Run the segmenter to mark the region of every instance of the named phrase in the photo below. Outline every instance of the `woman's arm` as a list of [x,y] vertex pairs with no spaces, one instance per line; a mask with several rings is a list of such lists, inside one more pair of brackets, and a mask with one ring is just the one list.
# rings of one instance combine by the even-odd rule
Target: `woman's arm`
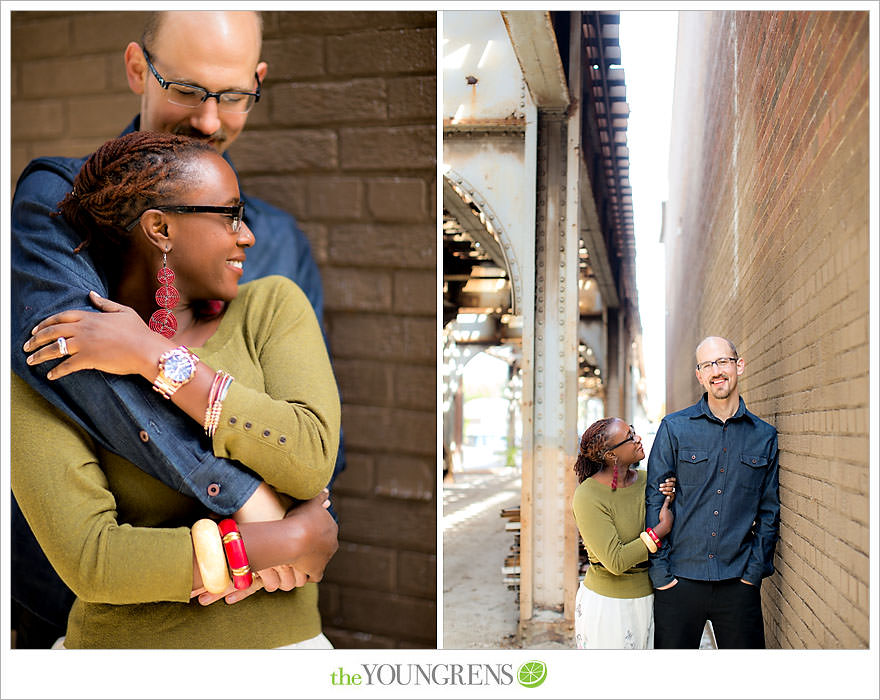
[[137,528],[117,522],[116,500],[110,491],[107,476],[98,464],[97,451],[91,438],[16,376],[11,376],[11,486],[21,509],[51,564],[65,583],[79,597],[87,601],[121,604],[157,601],[188,602],[192,581],[192,546],[187,528]]
[[621,542],[611,511],[602,504],[590,497],[590,493],[580,490],[575,492],[573,507],[575,517],[583,542],[590,553],[598,559],[605,568],[615,575],[619,575],[641,562],[647,561],[649,552],[643,541],[638,537],[628,542]]
[[[215,456],[235,459],[252,469],[273,487],[296,498],[307,499],[319,493],[331,477],[339,438],[340,409],[338,392],[321,332],[308,300],[298,287],[284,278],[275,277],[275,284],[261,288],[262,295],[249,307],[242,332],[250,334],[263,385],[255,390],[242,381],[232,381],[213,440]],[[84,369],[96,369],[115,374],[138,374],[152,382],[158,372],[158,357],[177,344],[150,331],[133,309],[93,295],[92,300],[103,313],[72,311],[54,315],[38,325],[24,349],[33,353],[27,362],[33,364],[59,358],[56,339],[65,336],[71,355],[47,375],[53,379]],[[171,400],[190,417],[202,424],[216,371],[200,361],[193,379],[176,391]]]
[[339,394],[319,325],[309,302],[301,289],[285,278],[270,277],[248,290],[251,297],[247,302],[245,325],[258,365],[260,387],[254,390],[255,379],[233,382],[225,399],[218,427],[213,438],[215,456],[236,459],[253,469],[278,491],[300,499],[308,499],[319,493],[330,480],[335,462],[339,438],[340,412]]
[[[55,570],[78,597],[89,602],[124,604],[165,601],[187,602],[193,589],[201,585],[188,527],[139,527],[118,523],[115,499],[91,438],[25,384],[19,377],[12,375],[12,487],[23,512]],[[327,514],[324,527],[334,530],[332,538],[308,525],[315,519],[296,516],[294,510],[291,516],[275,522],[240,524],[252,569],[257,570],[293,562],[309,574],[310,580],[320,580],[327,558],[327,542],[335,550],[335,521]],[[322,509],[318,498],[309,507]]]

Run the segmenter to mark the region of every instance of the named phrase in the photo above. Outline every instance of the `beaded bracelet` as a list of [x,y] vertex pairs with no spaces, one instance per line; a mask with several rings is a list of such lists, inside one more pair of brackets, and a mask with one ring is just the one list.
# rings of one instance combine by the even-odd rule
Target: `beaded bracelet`
[[643,531],[639,536],[647,548],[651,553],[655,553],[658,551],[658,547],[647,533]]
[[226,556],[232,575],[232,581],[235,589],[245,589],[251,585],[253,579],[243,540],[234,520],[228,518],[220,521],[218,526]]
[[205,432],[208,437],[212,438],[219,424],[220,415],[222,410],[222,403],[226,396],[230,385],[233,380],[232,376],[222,370],[218,370],[215,375],[211,388],[203,426]]
[[652,528],[646,528],[646,531],[649,536],[654,542],[657,545],[658,549],[662,547],[662,542],[660,538],[655,533]]
[[229,588],[230,580],[227,571],[226,560],[220,532],[216,523],[212,520],[205,518],[194,523],[191,529],[191,535],[197,563],[202,578],[203,584],[207,591],[214,594],[222,594]]

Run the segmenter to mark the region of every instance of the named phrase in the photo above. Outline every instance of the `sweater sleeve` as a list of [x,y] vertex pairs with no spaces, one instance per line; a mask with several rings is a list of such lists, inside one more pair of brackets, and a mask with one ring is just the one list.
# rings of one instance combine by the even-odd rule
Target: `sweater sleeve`
[[616,575],[620,575],[637,564],[648,560],[648,550],[640,538],[627,542],[621,541],[610,507],[585,489],[576,489],[573,503],[573,509],[579,531],[589,554],[596,558],[608,571]]
[[223,405],[219,424],[213,438],[214,455],[237,460],[253,470],[274,488],[295,498],[306,499],[317,495],[328,482],[332,474],[339,442],[340,410],[339,396],[323,337],[312,307],[300,288],[285,278],[275,277],[248,305],[246,330],[262,376],[263,387],[254,388],[246,382],[233,381]]
[[95,445],[87,433],[53,407],[13,373],[10,384],[13,409],[11,413],[11,486],[22,511],[53,567],[77,596],[87,602],[121,604],[163,601],[188,602],[192,584],[192,546],[188,528],[157,528],[135,527],[117,522],[116,500],[109,489],[106,476],[99,465]]

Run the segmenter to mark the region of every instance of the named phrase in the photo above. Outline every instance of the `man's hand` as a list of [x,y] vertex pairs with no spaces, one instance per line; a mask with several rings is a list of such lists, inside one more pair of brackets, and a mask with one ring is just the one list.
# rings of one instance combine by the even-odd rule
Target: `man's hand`
[[678,584],[678,580],[676,579],[675,578],[672,582],[656,589],[657,590],[666,590],[671,588]]
[[257,522],[282,519],[285,515],[286,508],[277,492],[265,482],[261,482],[257,488],[240,509],[231,516],[237,523],[248,522]]

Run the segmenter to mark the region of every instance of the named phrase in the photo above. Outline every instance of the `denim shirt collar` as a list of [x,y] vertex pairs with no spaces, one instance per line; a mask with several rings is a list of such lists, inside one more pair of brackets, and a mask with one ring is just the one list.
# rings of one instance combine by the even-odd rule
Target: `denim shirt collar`
[[[704,392],[699,403],[694,407],[698,409],[689,417],[692,419],[703,418],[720,423],[722,422],[712,412],[708,404],[708,392]],[[730,421],[740,420],[745,418],[754,424],[754,416],[747,409],[743,399],[739,396],[739,405],[735,414],[728,419]]]

